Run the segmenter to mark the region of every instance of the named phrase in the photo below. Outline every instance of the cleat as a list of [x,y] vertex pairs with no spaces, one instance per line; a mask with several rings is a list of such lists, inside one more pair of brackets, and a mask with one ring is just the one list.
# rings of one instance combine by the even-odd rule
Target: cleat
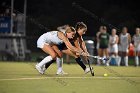
[[[90,69],[88,66],[85,70],[85,74],[89,73],[90,71]],[[93,69],[93,67],[91,67],[92,71]]]
[[45,65],[44,64],[42,68],[43,74],[44,74],[46,70]]
[[109,63],[106,63],[106,66],[109,66]]
[[42,68],[37,64],[35,67],[38,71],[40,74],[44,74]]
[[62,71],[57,71],[56,75],[63,75]]
[[69,74],[67,73],[62,70],[62,73],[65,75]]
[[56,75],[67,75],[69,73],[67,73],[62,70],[63,71],[57,71]]

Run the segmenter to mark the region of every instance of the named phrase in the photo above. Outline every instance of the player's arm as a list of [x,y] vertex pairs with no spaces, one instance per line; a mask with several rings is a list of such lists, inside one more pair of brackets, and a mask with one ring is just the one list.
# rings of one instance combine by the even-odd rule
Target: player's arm
[[128,34],[128,42],[131,43],[131,36],[132,35]]
[[99,35],[102,33],[98,32],[97,31],[96,38],[97,42],[99,42]]
[[83,51],[87,53],[88,53],[85,42],[84,41],[82,37],[82,36],[78,38],[79,40],[80,45]]
[[75,36],[74,40],[74,44],[76,48],[81,49],[80,44],[77,36],[76,38]]
[[58,36],[62,41],[63,39],[63,41],[68,49],[69,49],[74,52],[76,52],[80,54],[84,51],[80,50],[77,48],[73,46],[72,45],[69,41],[67,37],[61,32],[58,32]]
[[[108,32],[107,34],[108,46],[109,44],[110,36]],[[113,45],[113,44],[112,43],[112,45]]]
[[[84,50],[80,47],[82,46],[80,45],[78,37],[77,37],[75,38],[74,39],[74,43],[75,47],[79,49],[80,50]],[[79,54],[78,53],[78,55],[79,55]]]
[[89,54],[86,47],[85,43],[82,38],[82,41],[80,37],[78,37],[74,39],[74,43],[75,45],[78,49],[82,49],[83,50],[85,54],[82,55],[85,57],[85,60],[88,60],[87,57],[88,59],[87,55],[89,55]]
[[[133,45],[134,43],[134,41],[135,35],[133,35],[132,39],[131,43],[132,42]],[[134,44],[134,46],[135,46],[135,45]]]
[[119,43],[119,39],[118,34],[116,38],[115,44],[118,44]]
[[112,46],[113,45],[111,41],[111,37],[109,40],[109,44]]
[[121,40],[120,36],[121,38],[121,33],[120,33],[118,38],[119,38],[118,44],[122,45],[121,44]]

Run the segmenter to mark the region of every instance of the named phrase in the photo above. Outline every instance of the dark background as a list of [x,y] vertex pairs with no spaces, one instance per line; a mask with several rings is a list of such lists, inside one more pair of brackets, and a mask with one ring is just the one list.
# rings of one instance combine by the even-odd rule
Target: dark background
[[[86,25],[87,23],[88,30],[85,36],[89,36],[95,38],[96,32],[97,32],[100,25],[105,25],[108,27],[108,31],[110,34],[110,25],[115,27],[119,29],[124,26],[127,26],[131,35],[133,35],[135,31],[134,32],[135,28],[136,27],[140,26],[139,22],[140,18],[140,10],[138,1],[130,0],[27,0],[27,5],[26,32],[27,36],[33,38],[31,42],[31,39],[26,43],[31,45],[29,47],[32,51],[32,49],[36,49],[36,43],[35,43],[38,37],[42,34],[50,30],[54,30],[59,26],[67,24],[74,26],[75,26],[76,22],[81,21],[83,21]],[[24,0],[14,0],[14,11],[15,13],[19,13],[19,12],[23,13],[23,10]],[[72,2],[73,4],[74,2],[92,13],[93,14],[89,14],[82,11],[77,8],[72,6]],[[0,2],[2,5],[2,2],[6,2],[6,5],[10,7],[10,4],[11,0],[1,0]],[[40,25],[40,24],[47,28],[48,29],[43,29]],[[30,21],[33,19],[35,21]],[[120,30],[118,30],[119,34]]]
[[[73,1],[74,2],[78,4],[84,8],[88,10],[101,19],[101,18],[105,20],[104,21],[120,29],[122,26],[126,26],[129,28],[129,32],[133,34],[134,32],[134,28],[137,26],[139,26],[140,12],[139,3],[133,0],[27,0],[27,16],[34,19],[39,23],[43,25],[49,29],[52,30],[56,29],[56,27],[61,25],[68,24],[72,25],[73,27],[78,21],[82,21],[86,23],[88,27],[88,31],[86,35],[89,36],[95,36],[96,31],[97,32],[100,25],[104,25],[104,23],[99,21],[100,20],[96,19],[89,15],[72,6]],[[40,28],[37,25],[33,24],[27,17],[27,35],[40,35],[45,32],[45,30]],[[24,1],[22,0],[14,0],[14,5],[15,3],[14,9],[17,11],[23,12],[23,5]],[[10,7],[10,1],[12,0],[1,0],[0,2],[6,2]],[[109,26],[106,24],[105,24],[105,25]]]
[[[133,34],[134,32],[134,28],[137,26],[139,26],[140,12],[140,8],[138,8],[139,4],[139,3],[133,0],[132,1],[128,0],[75,0],[77,1],[71,0],[31,0],[29,1],[28,2],[27,15],[30,15],[37,20],[42,24],[43,24],[48,28],[52,30],[56,28],[58,26],[66,24],[69,24],[73,26],[79,21],[82,21],[86,23],[88,27],[88,31],[86,35],[89,36],[95,36],[96,31],[97,32],[100,25],[104,25],[104,23],[99,21],[101,18],[105,20],[105,22],[106,22],[120,29],[122,26],[126,26],[129,28],[129,32]],[[84,8],[88,10],[98,17],[98,19],[96,19],[89,15],[79,10],[74,7],[72,7],[72,3],[75,2]],[[106,24],[105,24],[105,25],[109,26]]]

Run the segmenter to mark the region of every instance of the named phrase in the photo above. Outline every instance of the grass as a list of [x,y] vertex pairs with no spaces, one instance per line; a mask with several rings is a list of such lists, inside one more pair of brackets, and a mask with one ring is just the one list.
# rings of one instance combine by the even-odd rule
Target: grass
[[[34,68],[35,63],[26,62],[0,62],[0,93],[87,93],[136,93],[140,93],[140,67],[128,66],[130,67],[123,67],[125,66],[120,67],[112,66],[108,67],[102,66],[94,66],[95,75],[96,76],[92,77],[89,72],[88,74],[84,74],[84,73],[80,67],[76,64],[69,64],[71,65],[66,64],[65,63],[63,67],[65,71],[69,73],[68,75],[55,75],[56,71],[56,67],[57,67],[55,63],[51,65],[51,66],[46,72],[44,75],[40,75]],[[108,74],[107,78],[103,76],[104,72]]]

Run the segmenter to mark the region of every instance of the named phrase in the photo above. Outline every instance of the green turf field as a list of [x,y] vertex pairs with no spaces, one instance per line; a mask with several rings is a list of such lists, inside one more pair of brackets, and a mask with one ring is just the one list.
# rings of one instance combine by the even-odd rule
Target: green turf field
[[[64,70],[70,74],[61,76],[55,75],[56,71],[56,64],[54,64],[49,68],[45,74],[46,75],[40,75],[34,68],[35,63],[23,62],[0,62],[0,93],[140,93],[140,67],[136,67],[132,66],[128,67],[117,67],[113,66],[109,67],[101,66],[94,66],[95,75],[96,76],[92,77],[89,72],[88,74],[84,74],[84,73],[80,67],[76,64],[72,64],[68,65],[69,64],[64,64]],[[103,76],[104,72],[108,74],[107,78]]]

